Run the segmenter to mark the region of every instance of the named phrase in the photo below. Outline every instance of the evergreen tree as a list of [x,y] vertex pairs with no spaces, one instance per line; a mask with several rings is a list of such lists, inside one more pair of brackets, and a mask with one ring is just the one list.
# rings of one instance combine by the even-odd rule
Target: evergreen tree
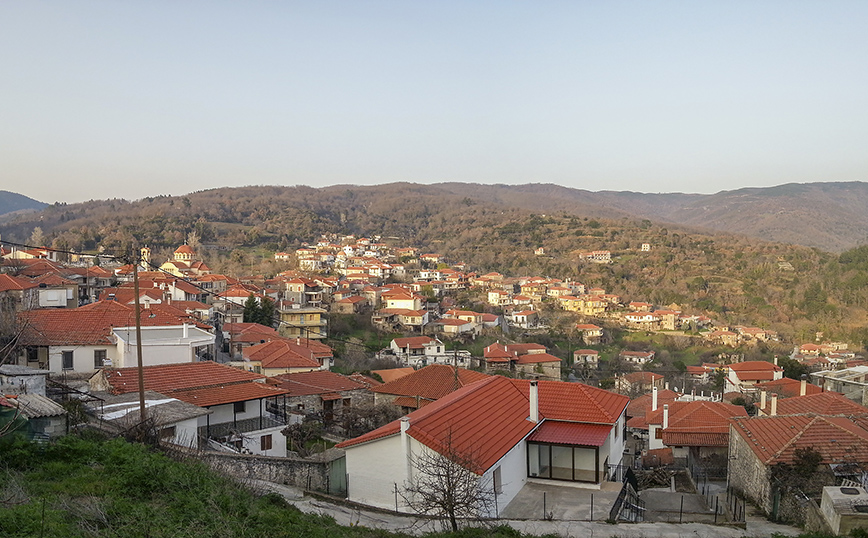
[[246,301],[244,305],[243,320],[246,323],[258,323],[260,318],[260,307],[253,293],[251,293]]

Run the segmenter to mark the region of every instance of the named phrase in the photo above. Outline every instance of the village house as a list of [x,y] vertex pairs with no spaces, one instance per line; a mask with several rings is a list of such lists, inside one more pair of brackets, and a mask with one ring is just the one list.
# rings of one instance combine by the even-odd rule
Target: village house
[[488,377],[486,374],[458,367],[439,364],[432,364],[370,389],[374,394],[374,404],[391,403],[402,408],[405,413],[425,406],[464,386]]
[[592,324],[584,324],[580,323],[576,325],[576,330],[581,332],[583,342],[588,345],[597,345],[602,341],[603,333],[603,328]]
[[624,314],[624,320],[628,328],[649,331],[660,330],[661,317],[656,314],[651,312],[632,312]]
[[520,328],[529,329],[537,327],[540,321],[539,313],[534,310],[523,310],[521,311],[513,312],[510,317],[510,323],[516,327]]
[[727,403],[703,400],[677,401],[665,404],[645,416],[649,427],[649,450],[667,448],[671,449],[674,460],[678,465],[699,464],[708,469],[714,468],[720,474],[727,467],[730,429],[730,418],[747,416],[744,407]]
[[4,312],[14,312],[24,310],[30,310],[39,306],[39,285],[26,279],[12,276],[0,273],[0,308]]
[[573,352],[573,363],[575,367],[582,366],[586,366],[590,368],[597,368],[599,365],[599,352],[591,349],[580,349]]
[[330,308],[332,313],[347,314],[360,314],[369,308],[369,302],[365,297],[353,295],[341,298],[331,303]]
[[303,339],[289,339],[279,338],[271,341],[250,346],[243,350],[243,361],[234,361],[230,363],[232,366],[271,377],[279,375],[329,369],[333,363],[333,355],[331,348],[315,340]]
[[390,344],[390,348],[396,356],[402,363],[412,365],[421,364],[424,366],[423,362],[436,362],[437,357],[445,355],[446,351],[443,342],[436,338],[428,336],[419,336],[415,337],[406,337],[393,339]]
[[283,336],[289,338],[304,338],[320,340],[328,337],[328,328],[327,311],[318,307],[303,307],[297,304],[281,302],[278,310],[280,318],[279,333]]
[[[773,477],[774,469],[781,465],[794,465],[799,451],[809,449],[820,454],[821,469],[837,464],[845,463],[856,464],[864,469],[868,463],[868,420],[865,415],[857,416],[825,416],[813,413],[790,415],[776,415],[747,418],[736,418],[731,421],[729,441],[729,463],[727,481],[729,485],[752,501],[767,514],[772,514],[775,509],[775,498],[776,488]],[[826,485],[839,485],[831,473],[825,473],[829,481]]]
[[[609,467],[620,464],[624,446],[623,426],[627,397],[576,383],[516,380],[495,376],[472,383],[377,430],[337,445],[345,450],[349,488],[348,497],[350,501],[392,510],[396,509],[395,484],[403,485],[412,479],[413,469],[411,456],[426,452],[463,454],[486,489],[491,488],[496,492],[499,506],[506,506],[528,481],[558,480],[584,483],[586,487],[597,488],[609,477]],[[410,512],[412,508],[398,500],[397,511]],[[479,514],[490,518],[494,513]]]
[[281,402],[285,407],[285,412],[300,417],[307,415],[320,415],[325,423],[329,423],[342,414],[347,408],[373,404],[373,394],[368,390],[368,386],[350,378],[333,372],[325,371],[311,371],[303,373],[282,374],[275,377],[274,381],[280,382],[277,386],[288,391],[286,397]]
[[[286,424],[285,417],[280,413],[287,390],[266,383],[266,376],[207,361],[198,363],[151,366],[143,368],[145,390],[155,392],[212,411],[197,418],[196,440],[203,439],[195,447],[282,457],[286,456],[286,439],[282,431]],[[89,380],[91,391],[115,394],[139,393],[137,368],[102,369]]]
[[640,351],[622,350],[619,354],[619,359],[628,364],[634,367],[638,367],[640,368],[653,360],[655,356],[655,351]]
[[728,366],[725,382],[724,392],[756,392],[755,385],[762,382],[778,380],[783,377],[783,368],[774,364],[763,361],[745,361],[747,362],[736,363]]
[[561,380],[561,359],[547,353],[547,348],[540,344],[512,344],[504,345],[499,343],[488,345],[484,350],[484,358],[486,370],[492,372],[503,370],[514,372],[527,377],[554,380]]
[[[135,309],[109,300],[73,309],[42,309],[20,313],[23,330],[21,335],[22,353],[18,359],[18,364],[46,369],[55,374],[91,373],[106,366],[125,366],[136,360],[135,325]],[[215,337],[206,330],[207,326],[198,325],[183,312],[166,305],[155,305],[145,310],[141,318],[143,363],[149,365],[189,362],[213,358]]]

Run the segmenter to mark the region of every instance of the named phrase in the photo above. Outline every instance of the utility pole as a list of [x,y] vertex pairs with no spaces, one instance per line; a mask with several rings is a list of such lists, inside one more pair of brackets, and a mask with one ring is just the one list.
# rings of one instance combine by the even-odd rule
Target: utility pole
[[140,419],[143,423],[146,419],[146,412],[144,390],[144,380],[142,350],[141,331],[141,317],[139,291],[139,278],[138,274],[139,260],[139,256],[134,256],[134,301],[135,313],[136,345],[139,393],[140,415]]

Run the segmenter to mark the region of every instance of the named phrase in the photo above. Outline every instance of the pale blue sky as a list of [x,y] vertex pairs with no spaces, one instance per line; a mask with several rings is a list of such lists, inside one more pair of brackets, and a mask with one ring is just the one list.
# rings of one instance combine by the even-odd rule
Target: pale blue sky
[[622,2],[432,1],[272,2],[113,2],[8,0],[0,3],[0,187],[50,202],[181,193],[212,187],[257,184],[312,185],[455,181],[510,184],[542,182],[592,190],[711,192],[792,182],[868,180],[868,1]]

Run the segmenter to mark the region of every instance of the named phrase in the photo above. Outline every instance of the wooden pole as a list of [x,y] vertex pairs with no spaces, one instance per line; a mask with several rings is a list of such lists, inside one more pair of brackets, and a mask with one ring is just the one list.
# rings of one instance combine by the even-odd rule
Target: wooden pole
[[146,419],[146,412],[144,390],[144,380],[142,350],[141,331],[141,317],[139,291],[139,280],[138,271],[139,259],[137,255],[134,259],[134,295],[136,341],[137,363],[140,412],[140,419],[143,423]]

